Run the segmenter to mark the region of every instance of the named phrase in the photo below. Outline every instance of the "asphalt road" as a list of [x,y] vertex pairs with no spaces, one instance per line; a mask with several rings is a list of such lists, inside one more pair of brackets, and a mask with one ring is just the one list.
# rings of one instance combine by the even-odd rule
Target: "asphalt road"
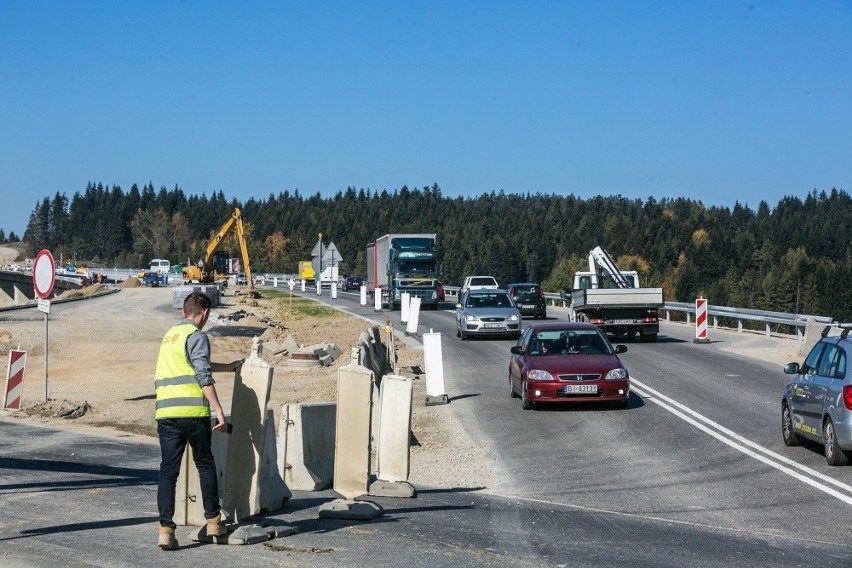
[[[459,341],[451,311],[421,312],[418,332],[441,331],[446,387],[451,409],[491,456],[499,481],[493,488],[419,488],[417,499],[377,499],[386,512],[368,523],[318,518],[317,506],[336,497],[333,492],[295,493],[284,509],[261,520],[272,525],[290,523],[299,530],[295,535],[247,546],[191,545],[174,554],[155,548],[157,446],[0,422],[0,505],[6,514],[0,526],[0,566],[185,566],[187,562],[289,566],[662,566],[852,566],[852,543],[848,521],[852,499],[852,468],[829,468],[816,447],[784,448],[780,438],[780,394],[786,379],[779,367],[719,350],[736,344],[738,334],[726,334],[709,345],[694,345],[688,326],[665,324],[657,344],[630,343],[622,358],[635,383],[629,410],[603,408],[522,410],[518,399],[510,399],[507,375],[509,340]],[[399,313],[375,313],[371,306],[359,306],[356,294],[342,293],[331,303],[382,323],[387,316],[400,330]],[[183,545],[190,530],[177,530]]]

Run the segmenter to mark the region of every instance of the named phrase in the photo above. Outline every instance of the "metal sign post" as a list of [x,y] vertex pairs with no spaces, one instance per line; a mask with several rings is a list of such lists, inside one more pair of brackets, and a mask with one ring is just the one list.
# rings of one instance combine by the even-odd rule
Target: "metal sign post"
[[46,403],[49,399],[48,372],[48,317],[50,309],[50,303],[48,299],[53,289],[55,281],[55,263],[52,254],[46,249],[42,249],[36,256],[33,265],[33,286],[35,294],[39,299],[38,309],[45,313],[44,363],[44,398]]

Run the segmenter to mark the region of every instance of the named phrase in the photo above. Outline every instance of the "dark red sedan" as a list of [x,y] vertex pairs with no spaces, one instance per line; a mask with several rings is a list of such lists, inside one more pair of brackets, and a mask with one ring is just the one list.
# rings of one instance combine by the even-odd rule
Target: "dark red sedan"
[[523,409],[532,409],[536,403],[581,403],[610,402],[621,408],[628,408],[630,385],[629,375],[616,354],[625,352],[628,348],[623,345],[612,346],[606,336],[596,325],[579,322],[547,322],[530,324],[524,331],[517,344],[511,348],[509,375],[511,395],[521,397]]

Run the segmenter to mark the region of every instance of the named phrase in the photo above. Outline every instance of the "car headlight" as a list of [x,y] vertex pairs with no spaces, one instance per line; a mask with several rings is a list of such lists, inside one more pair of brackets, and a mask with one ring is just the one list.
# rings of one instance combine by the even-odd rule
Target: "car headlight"
[[519,320],[519,318],[517,314],[512,314],[508,319],[508,321],[515,322]]
[[534,369],[527,372],[527,379],[533,381],[553,381],[554,379],[552,375],[548,371],[538,369]]
[[622,380],[627,379],[628,375],[626,370],[622,368],[617,368],[609,371],[605,377],[605,379]]
[[477,316],[469,314],[466,314],[464,318],[467,321],[471,321],[471,322],[475,321],[479,321],[479,319]]

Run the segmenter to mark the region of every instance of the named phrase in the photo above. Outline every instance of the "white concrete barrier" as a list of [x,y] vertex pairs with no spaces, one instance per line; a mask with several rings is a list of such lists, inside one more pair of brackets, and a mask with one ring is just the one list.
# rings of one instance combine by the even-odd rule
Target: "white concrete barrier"
[[417,329],[419,322],[419,317],[421,300],[418,296],[410,299],[410,309],[409,320],[406,326],[406,333],[409,335],[416,335]]
[[319,510],[319,517],[370,519],[380,514],[383,510],[380,505],[362,499],[357,501],[355,499],[368,493],[368,484],[370,469],[370,442],[371,400],[374,378],[372,371],[355,363],[351,363],[338,369],[337,390],[337,407],[333,490],[343,497],[321,506]]
[[246,360],[236,375],[232,398],[231,414],[233,422],[233,431],[229,442],[222,503],[223,510],[237,521],[248,516],[256,515],[263,511],[270,512],[279,509],[292,495],[279,475],[277,465],[277,449],[272,411],[266,408],[269,402],[273,369],[257,355],[261,342],[260,338],[255,338],[252,355]]
[[413,383],[412,379],[397,375],[385,375],[382,379],[379,403],[380,411],[380,423],[378,432],[374,432],[374,437],[377,441],[377,464],[376,481],[370,485],[370,495],[396,497],[413,497],[415,492],[408,480],[410,469],[410,441]]
[[400,317],[401,323],[406,323],[409,321],[411,309],[411,304],[410,306],[411,298],[410,293],[406,292],[401,294]]
[[[174,522],[180,526],[202,526],[206,524],[204,514],[199,475],[193,462],[191,448],[187,445],[182,460],[176,488],[176,492]],[[223,432],[212,432],[212,449],[216,465],[218,480],[219,497],[221,502],[224,488],[224,477],[227,460],[230,436]],[[211,426],[216,424],[216,418],[211,416]],[[230,424],[230,416],[226,414],[226,419]]]
[[334,468],[336,403],[323,403],[301,404],[296,403],[282,405],[278,442],[278,468],[279,474],[289,489],[297,491],[317,491],[332,487]]
[[444,381],[441,333],[431,332],[423,334],[424,362],[426,374],[426,406],[449,403],[445,388]]

